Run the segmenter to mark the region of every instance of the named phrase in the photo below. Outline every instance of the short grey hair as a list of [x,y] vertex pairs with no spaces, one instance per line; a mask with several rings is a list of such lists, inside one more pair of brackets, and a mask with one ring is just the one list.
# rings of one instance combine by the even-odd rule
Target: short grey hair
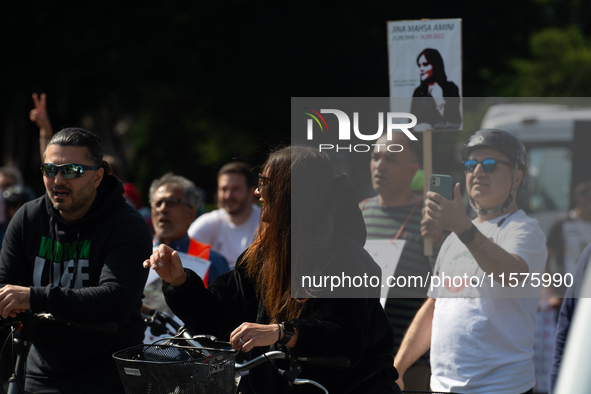
[[157,189],[164,185],[175,185],[184,191],[184,198],[191,206],[193,208],[197,209],[201,200],[200,194],[195,184],[185,177],[170,172],[165,174],[161,177],[154,180],[151,184],[149,192],[149,202],[152,203],[154,199],[154,194]]
[[21,185],[23,184],[23,180],[21,171],[15,166],[11,165],[5,165],[7,166],[0,167],[0,174],[11,177],[14,181],[14,185]]

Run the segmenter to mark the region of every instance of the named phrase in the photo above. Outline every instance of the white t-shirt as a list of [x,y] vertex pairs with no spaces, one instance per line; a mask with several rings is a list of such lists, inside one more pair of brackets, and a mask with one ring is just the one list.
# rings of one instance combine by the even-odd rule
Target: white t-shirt
[[[485,277],[482,287],[461,286],[441,287],[429,292],[429,297],[436,298],[431,341],[431,389],[435,391],[447,391],[467,393],[523,393],[535,385],[533,358],[533,351],[537,298],[507,298],[508,282],[505,278],[505,288]],[[508,252],[520,256],[527,264],[531,273],[543,274],[547,256],[545,237],[536,220],[530,218],[520,210],[509,216],[505,215],[484,223],[474,223],[480,232]],[[437,259],[434,275],[461,276],[465,273],[470,277],[475,276],[479,278],[489,274],[482,271],[465,245],[453,233],[444,241]],[[496,225],[507,216],[501,227]]]
[[223,209],[218,209],[202,215],[195,220],[189,228],[188,233],[190,237],[203,243],[210,244],[213,249],[222,255],[227,259],[230,269],[234,268],[237,259],[248,247],[252,243],[260,221],[260,207],[253,203],[251,213],[247,221],[240,225],[236,225],[231,222],[228,213]]

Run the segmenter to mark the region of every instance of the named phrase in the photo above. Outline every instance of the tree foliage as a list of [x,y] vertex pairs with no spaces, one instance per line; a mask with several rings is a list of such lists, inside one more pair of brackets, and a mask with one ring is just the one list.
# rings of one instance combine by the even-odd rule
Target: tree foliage
[[511,61],[516,72],[515,78],[507,90],[508,96],[539,97],[552,97],[556,96],[569,97],[587,97],[591,89],[591,71],[588,66],[591,62],[591,41],[584,37],[580,29],[576,25],[565,28],[548,28],[533,34],[530,38],[531,59],[518,58]]

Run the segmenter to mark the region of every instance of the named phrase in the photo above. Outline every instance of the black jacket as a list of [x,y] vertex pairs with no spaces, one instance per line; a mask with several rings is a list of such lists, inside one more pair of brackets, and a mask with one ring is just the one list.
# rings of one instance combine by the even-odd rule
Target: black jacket
[[457,130],[461,124],[462,120],[460,110],[461,100],[459,96],[459,89],[453,82],[448,81],[440,83],[446,103],[443,117],[439,112],[436,107],[435,101],[428,91],[428,85],[425,83],[416,88],[413,94],[413,98],[411,106],[411,113],[417,117],[417,123],[428,123],[435,129],[444,129]]
[[94,387],[111,382],[120,383],[111,355],[116,351],[143,342],[145,326],[140,313],[141,299],[148,272],[141,264],[152,252],[150,229],[139,213],[124,201],[122,183],[115,177],[109,174],[100,183],[95,201],[84,217],[71,223],[62,221],[47,195],[25,204],[17,213],[9,225],[0,258],[0,286],[7,284],[30,286],[31,292],[30,304],[33,312],[49,312],[59,319],[83,322],[113,321],[119,325],[118,332],[111,334],[93,330],[80,330],[55,322],[45,322],[38,325],[34,332],[33,346],[29,355],[27,369],[27,390],[36,393],[47,387],[60,392],[83,392],[84,387]]
[[[307,378],[318,381],[332,393],[368,393],[379,387],[391,387],[398,375],[393,365],[393,332],[378,298],[311,298],[304,316],[295,325],[299,333],[298,341],[291,353],[301,356],[343,356],[351,358],[351,366],[347,370],[304,365],[300,378]],[[259,304],[253,283],[247,278],[240,258],[234,271],[221,275],[206,290],[202,281],[194,272],[187,270],[188,280],[182,285],[175,288],[163,282],[163,290],[168,305],[186,324],[195,328],[198,333],[214,335],[227,341],[231,332],[243,322],[269,323],[269,319],[264,313],[259,314]],[[363,248],[365,240],[365,226],[355,197],[356,193],[346,176],[337,183],[338,197],[336,213],[339,225],[334,226],[338,233],[333,245],[334,261],[346,267],[365,267],[367,273],[379,274],[379,268]],[[252,384],[257,393],[278,393],[291,392],[284,380],[268,365],[251,370]],[[296,387],[295,393],[318,392],[314,386],[305,385]],[[251,351],[256,355],[269,349],[258,348]]]

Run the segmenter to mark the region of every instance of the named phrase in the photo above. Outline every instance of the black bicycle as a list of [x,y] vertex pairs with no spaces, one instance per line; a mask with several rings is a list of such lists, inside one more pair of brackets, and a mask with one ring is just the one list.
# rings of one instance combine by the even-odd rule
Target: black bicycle
[[31,344],[31,335],[37,324],[42,321],[59,321],[68,325],[81,329],[92,329],[112,333],[118,331],[118,325],[113,322],[102,322],[98,323],[76,322],[68,321],[57,319],[50,313],[36,313],[26,312],[20,314],[14,318],[9,318],[5,319],[0,316],[0,329],[8,327],[12,328],[0,351],[0,355],[7,351],[10,340],[12,347],[13,357],[12,374],[8,382],[8,387],[5,392],[3,385],[0,385],[0,392],[7,394],[20,394],[25,393],[24,388],[25,383],[26,361]]
[[236,394],[241,378],[240,372],[249,370],[265,363],[284,359],[289,367],[285,369],[276,368],[277,372],[285,378],[293,385],[312,384],[327,394],[327,390],[319,383],[311,380],[298,378],[301,371],[301,363],[305,362],[317,365],[340,368],[348,368],[350,360],[341,358],[311,357],[294,357],[283,351],[271,351],[244,363],[235,362],[238,351],[231,348],[230,343],[219,341],[214,337],[206,335],[193,335],[191,329],[183,326],[178,335],[165,341],[159,341],[151,345],[140,345],[117,352],[113,355],[127,394],[163,393],[168,394]]

